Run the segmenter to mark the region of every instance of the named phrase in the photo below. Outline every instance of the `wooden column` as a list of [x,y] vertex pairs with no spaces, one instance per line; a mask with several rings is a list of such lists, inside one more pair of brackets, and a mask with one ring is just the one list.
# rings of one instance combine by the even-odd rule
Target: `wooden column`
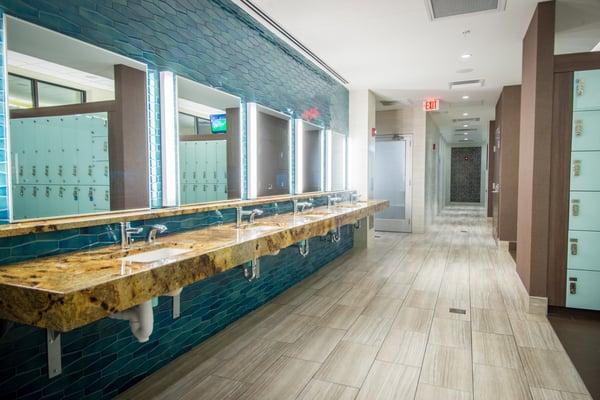
[[547,277],[550,188],[552,109],[553,88],[555,3],[552,1],[539,3],[534,13],[523,41],[523,60],[519,160],[517,254],[517,271],[530,296],[547,297]]
[[490,121],[489,124],[488,147],[488,172],[487,195],[487,217],[493,217],[493,196],[495,161],[494,143],[495,127],[495,121]]
[[115,65],[114,69],[115,87],[115,111],[110,120],[109,139],[109,152],[111,203],[111,211],[117,210],[143,208],[149,208],[149,158],[147,125],[146,72],[123,65]]
[[517,239],[517,217],[519,160],[519,145],[521,90],[521,85],[504,86],[496,107],[496,118],[495,122],[496,132],[499,136],[494,143],[497,147],[495,158],[495,183],[499,184],[499,188],[493,199],[496,203],[494,207],[496,211],[494,220],[495,234],[498,240],[514,243]]

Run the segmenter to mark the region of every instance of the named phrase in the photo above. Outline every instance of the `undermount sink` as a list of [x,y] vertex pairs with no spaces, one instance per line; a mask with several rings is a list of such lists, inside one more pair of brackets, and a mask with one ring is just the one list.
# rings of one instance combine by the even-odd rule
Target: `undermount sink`
[[191,251],[190,249],[170,248],[163,248],[155,250],[149,251],[128,256],[123,258],[124,261],[140,263],[147,263],[173,258],[180,255]]
[[271,225],[247,225],[241,228],[243,229],[243,230],[255,232],[262,232],[275,230],[280,228],[279,226]]
[[321,214],[316,214],[309,213],[305,214],[298,214],[297,217],[300,218],[307,220],[314,220],[322,218],[325,215]]

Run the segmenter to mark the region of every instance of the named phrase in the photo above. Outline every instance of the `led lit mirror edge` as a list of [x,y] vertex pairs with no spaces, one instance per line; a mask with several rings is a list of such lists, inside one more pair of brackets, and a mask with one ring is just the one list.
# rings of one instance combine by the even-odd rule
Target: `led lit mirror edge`
[[[144,73],[146,77],[145,95],[146,99],[146,109],[148,111],[151,100],[148,95],[149,80],[148,75],[149,66],[145,63],[112,51],[53,30],[27,21],[3,12],[2,19],[2,55],[4,102],[4,118],[6,178],[6,200],[8,215],[8,223],[0,223],[0,228],[19,224],[36,223],[43,221],[53,221],[77,218],[92,218],[103,215],[127,212],[152,211],[152,195],[150,173],[148,174],[147,185],[148,196],[147,201],[148,207],[131,209],[104,211],[90,213],[72,214],[36,218],[14,219],[13,200],[13,163],[11,147],[10,118],[9,100],[7,52],[8,48],[8,36],[9,30],[7,21],[11,20],[16,23],[22,23],[33,27],[84,45],[96,49],[100,52],[126,59],[139,67]],[[146,110],[146,145],[148,155],[148,168],[150,167],[151,153],[151,130],[149,122],[150,116]]]

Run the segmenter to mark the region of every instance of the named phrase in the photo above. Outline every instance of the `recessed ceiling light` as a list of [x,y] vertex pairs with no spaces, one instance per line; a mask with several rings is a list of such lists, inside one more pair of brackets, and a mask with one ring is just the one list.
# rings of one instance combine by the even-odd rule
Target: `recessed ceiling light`
[[464,59],[468,59],[472,57],[472,54],[466,53],[465,53],[461,55],[461,58]]
[[463,94],[462,99],[465,100],[469,99],[469,96],[468,95],[464,95]]
[[467,124],[464,124],[463,127],[466,128],[470,125]]
[[468,135],[468,132],[464,132],[464,135]]
[[466,116],[470,115],[466,112],[462,114],[462,115],[466,117]]
[[470,139],[466,138],[462,140],[467,141]]

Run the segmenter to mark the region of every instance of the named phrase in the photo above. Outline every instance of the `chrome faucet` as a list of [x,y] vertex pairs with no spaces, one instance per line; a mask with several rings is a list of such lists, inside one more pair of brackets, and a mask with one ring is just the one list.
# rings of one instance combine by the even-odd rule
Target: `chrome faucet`
[[259,209],[247,210],[243,210],[243,208],[241,207],[237,207],[237,216],[236,227],[240,229],[244,215],[249,217],[249,222],[250,224],[254,223],[255,219],[257,215],[259,216],[263,214],[263,211]]
[[358,193],[354,191],[350,195],[350,201],[352,204],[356,204],[358,201],[359,197]]
[[153,243],[156,238],[158,233],[163,233],[167,231],[168,229],[165,225],[159,224],[155,224],[150,228],[147,239],[147,243]]
[[335,205],[343,200],[342,199],[342,198],[338,196],[328,196],[328,203],[327,207],[329,208],[333,205]]
[[294,214],[298,213],[299,212],[303,212],[308,208],[312,208],[314,204],[310,201],[313,199],[309,199],[309,201],[301,202],[295,199],[293,202],[294,204]]
[[128,249],[131,244],[132,244],[134,240],[131,236],[135,234],[139,234],[143,231],[143,227],[132,227],[130,222],[120,222],[121,234],[121,249]]

